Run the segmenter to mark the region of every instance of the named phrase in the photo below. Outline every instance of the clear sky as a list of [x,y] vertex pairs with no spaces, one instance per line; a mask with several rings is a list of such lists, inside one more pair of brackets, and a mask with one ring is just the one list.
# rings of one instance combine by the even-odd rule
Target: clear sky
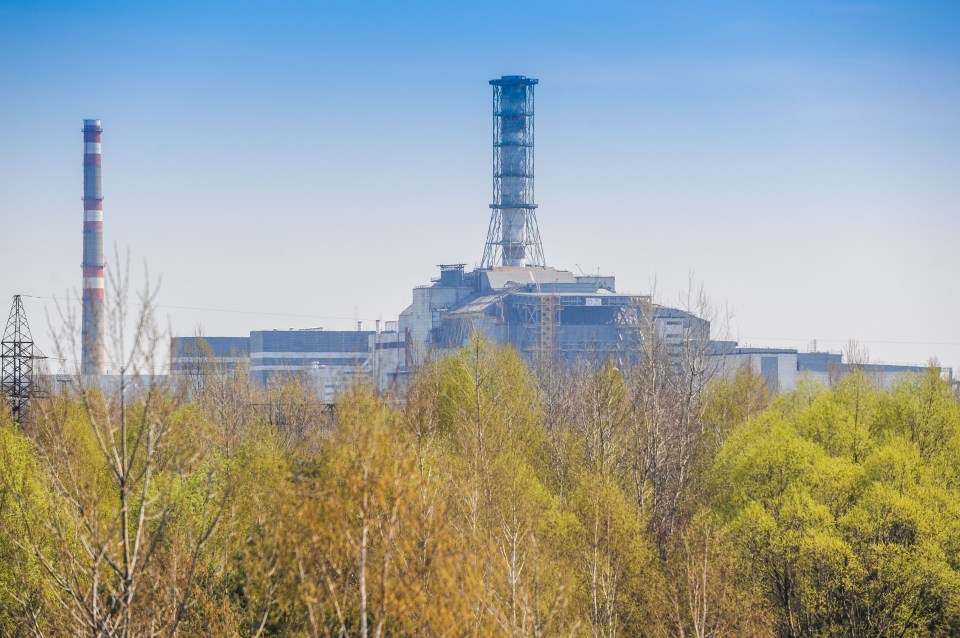
[[661,301],[674,303],[692,275],[717,305],[732,310],[732,336],[745,344],[840,350],[853,337],[867,346],[872,360],[922,363],[932,356],[960,368],[960,2],[662,2],[603,1],[367,2],[59,2],[0,0],[0,296],[24,293],[38,343],[49,349],[44,308],[80,287],[82,118],[102,118],[105,239],[161,275],[160,310],[176,334],[242,335],[253,329],[323,326],[333,330],[395,317],[410,302],[410,288],[428,282],[439,262],[480,261],[491,196],[491,78],[514,73],[537,77],[537,212],[547,261],[557,267],[614,273],[621,291],[648,292],[654,283]]

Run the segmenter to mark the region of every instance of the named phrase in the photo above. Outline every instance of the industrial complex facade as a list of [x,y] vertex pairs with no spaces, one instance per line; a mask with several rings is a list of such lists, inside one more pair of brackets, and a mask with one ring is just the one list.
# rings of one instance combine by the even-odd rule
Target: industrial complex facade
[[[617,292],[613,276],[586,275],[547,266],[537,221],[534,193],[534,93],[538,80],[521,76],[506,76],[489,81],[493,88],[493,197],[489,227],[480,267],[468,271],[464,264],[443,264],[429,284],[413,287],[411,304],[399,314],[399,319],[373,331],[282,330],[254,331],[246,337],[174,337],[171,352],[171,372],[181,375],[208,373],[210,365],[221,372],[241,369],[262,385],[291,376],[315,385],[319,397],[329,402],[360,377],[383,390],[403,391],[408,376],[426,356],[451,352],[463,346],[475,331],[495,342],[513,346],[530,361],[540,355],[568,364],[581,360],[599,363],[612,358],[620,365],[636,361],[646,339],[656,339],[676,367],[684,349],[698,348],[712,373],[729,374],[746,365],[764,377],[773,391],[793,389],[803,375],[827,382],[847,369],[839,354],[772,348],[745,348],[732,341],[711,341],[710,322],[686,311],[655,304],[648,295]],[[923,370],[921,366],[871,365],[867,369],[883,385],[899,374]]]

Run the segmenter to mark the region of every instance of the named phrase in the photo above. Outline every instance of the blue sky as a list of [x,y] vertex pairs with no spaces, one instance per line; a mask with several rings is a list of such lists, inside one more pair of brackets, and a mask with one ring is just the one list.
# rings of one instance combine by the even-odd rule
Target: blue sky
[[0,2],[0,175],[0,294],[34,294],[27,307],[42,345],[47,305],[80,286],[82,118],[103,119],[105,237],[162,276],[161,311],[175,333],[242,334],[254,329],[312,326],[347,328],[358,318],[391,320],[409,303],[411,286],[427,282],[438,262],[479,261],[490,212],[490,78],[512,73],[537,77],[537,200],[547,262],[559,267],[615,273],[621,290],[656,293],[673,303],[693,275],[717,305],[732,310],[731,335],[744,343],[840,349],[850,337],[865,342],[874,360],[923,363],[931,355],[960,368],[960,257],[960,3],[944,2],[270,2]]

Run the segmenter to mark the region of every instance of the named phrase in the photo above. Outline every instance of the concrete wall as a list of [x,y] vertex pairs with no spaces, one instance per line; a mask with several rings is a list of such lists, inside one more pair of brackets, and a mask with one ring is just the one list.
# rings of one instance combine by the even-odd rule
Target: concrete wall
[[343,331],[303,330],[281,331],[251,331],[250,342],[250,371],[252,379],[264,385],[275,379],[285,376],[317,379],[318,375],[337,386],[342,385],[337,378],[351,379],[357,375],[357,370],[370,370],[371,352],[369,338],[376,333],[372,331]]
[[716,372],[720,377],[731,378],[745,366],[765,379],[772,392],[786,392],[795,389],[798,380],[797,361],[797,352],[793,350],[771,349],[737,349],[711,357],[714,363]]
[[413,288],[413,303],[402,312],[399,318],[399,332],[406,334],[409,329],[409,335],[412,343],[419,345],[430,343],[430,333],[432,329],[440,327],[442,311],[453,309],[460,302],[473,293],[473,289],[466,287],[453,287],[429,286]]
[[175,374],[196,373],[211,367],[216,371],[231,371],[249,362],[250,342],[249,337],[173,337],[171,341],[171,373]]

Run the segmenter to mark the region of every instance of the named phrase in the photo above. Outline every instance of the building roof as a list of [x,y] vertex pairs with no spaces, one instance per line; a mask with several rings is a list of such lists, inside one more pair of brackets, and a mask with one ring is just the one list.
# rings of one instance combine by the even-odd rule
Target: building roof
[[503,290],[511,287],[535,284],[555,284],[559,283],[570,284],[578,283],[572,272],[559,270],[548,267],[498,267],[481,271],[484,282],[484,290]]
[[174,358],[205,356],[209,354],[215,357],[230,357],[238,354],[245,355],[250,352],[250,337],[217,337],[191,336],[189,337],[172,337],[173,353]]
[[257,352],[338,352],[368,352],[370,348],[368,341],[370,336],[376,333],[372,331],[338,331],[316,330],[269,330],[267,331],[252,331],[250,338],[250,352]]
[[790,348],[758,347],[737,347],[734,352],[738,354],[758,354],[763,355],[786,354],[798,354],[798,350]]
[[515,85],[519,84],[524,85],[535,85],[540,81],[534,78],[530,78],[520,75],[505,75],[498,79],[489,80],[489,84],[494,85]]
[[503,297],[503,293],[478,296],[471,299],[449,311],[445,316],[452,317],[462,317],[474,315],[484,314],[489,307],[494,304]]

